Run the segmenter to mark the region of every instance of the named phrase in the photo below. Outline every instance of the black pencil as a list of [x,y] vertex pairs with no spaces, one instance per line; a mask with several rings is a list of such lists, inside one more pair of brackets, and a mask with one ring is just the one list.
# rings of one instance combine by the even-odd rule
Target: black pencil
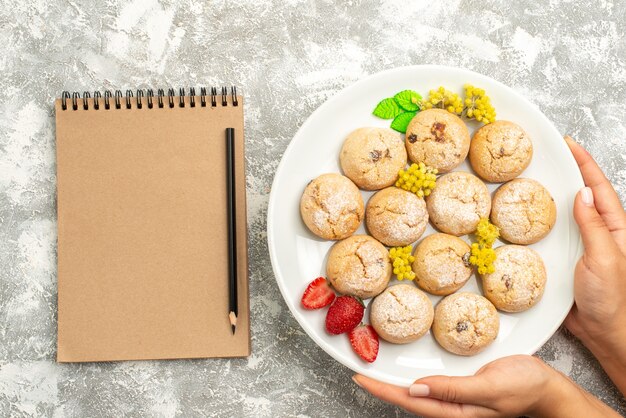
[[235,184],[235,132],[234,128],[226,128],[226,135],[227,159],[227,183],[228,227],[228,251],[229,273],[229,320],[231,325],[233,336],[235,333],[238,312],[237,283],[237,255],[236,232],[236,207]]

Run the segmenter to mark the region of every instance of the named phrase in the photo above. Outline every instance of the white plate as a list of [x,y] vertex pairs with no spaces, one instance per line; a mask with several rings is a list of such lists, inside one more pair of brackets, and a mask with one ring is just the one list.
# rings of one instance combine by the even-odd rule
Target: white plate
[[[482,365],[500,357],[516,354],[532,354],[542,346],[559,327],[573,303],[573,269],[582,251],[580,236],[572,215],[572,207],[575,194],[583,185],[581,175],[561,135],[539,109],[513,90],[490,78],[467,70],[441,66],[412,66],[381,72],[351,85],[320,106],[299,129],[284,154],[276,173],[270,197],[268,213],[268,239],[270,255],[276,279],[283,296],[293,315],[311,338],[325,351],[338,361],[354,371],[385,382],[406,386],[417,378],[432,374],[467,375],[475,373]],[[373,117],[372,112],[378,101],[407,88],[423,93],[442,85],[461,94],[465,82],[485,89],[497,111],[497,118],[517,122],[531,135],[534,148],[533,160],[522,176],[537,179],[550,191],[557,205],[557,220],[553,231],[544,239],[531,247],[539,251],[545,261],[548,277],[545,293],[541,301],[528,311],[516,314],[500,313],[500,332],[495,342],[478,355],[471,357],[456,356],[443,350],[436,342],[430,332],[414,343],[399,346],[381,341],[378,359],[372,364],[367,364],[353,352],[346,335],[332,336],[325,332],[324,323],[326,310],[308,311],[301,307],[300,298],[308,283],[318,276],[325,276],[326,255],[333,242],[321,240],[308,231],[300,217],[299,204],[301,194],[308,182],[322,173],[340,172],[338,157],[344,138],[354,129],[365,126],[389,127],[390,121]],[[476,277],[472,276],[462,290],[480,293]],[[455,170],[472,171],[467,161]],[[434,232],[430,224],[422,238]],[[441,297],[430,296],[434,305]],[[372,192],[363,192],[365,202]],[[498,185],[488,185],[492,192]],[[366,232],[362,224],[358,233]]]

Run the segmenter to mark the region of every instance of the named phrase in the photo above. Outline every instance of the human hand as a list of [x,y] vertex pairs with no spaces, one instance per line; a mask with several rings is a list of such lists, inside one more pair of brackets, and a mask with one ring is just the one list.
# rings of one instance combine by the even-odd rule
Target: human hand
[[429,376],[418,380],[408,389],[387,384],[359,375],[354,376],[354,381],[373,395],[385,401],[401,407],[411,413],[428,417],[493,417],[527,415],[544,417],[575,416],[600,417],[619,416],[608,407],[578,387],[570,380],[535,357],[524,355],[517,355],[499,359],[484,366],[473,376],[463,377]]
[[597,358],[606,372],[624,395],[626,391],[626,214],[613,187],[588,152],[566,135],[565,139],[581,171],[586,187],[579,192],[574,201],[574,217],[579,226],[585,250],[575,269],[574,286],[575,304],[564,322],[566,326]]
[[588,152],[566,135],[565,139],[581,171],[586,187],[579,192],[574,201],[574,217],[579,226],[585,249],[583,255],[576,266],[574,279],[575,287],[575,304],[565,321],[566,327],[576,336],[598,357],[621,355],[626,363],[626,353],[622,347],[626,341],[626,214],[613,187]]

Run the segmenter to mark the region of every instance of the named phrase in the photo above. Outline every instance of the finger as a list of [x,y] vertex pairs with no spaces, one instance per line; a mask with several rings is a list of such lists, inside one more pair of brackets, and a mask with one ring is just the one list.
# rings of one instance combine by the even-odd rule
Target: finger
[[609,254],[614,254],[617,249],[615,242],[604,221],[596,209],[594,203],[594,195],[591,188],[585,187],[577,194],[574,204],[574,217],[579,227],[585,250],[585,255],[597,262],[601,260]]
[[445,402],[460,403],[467,403],[486,406],[493,402],[492,395],[493,391],[482,377],[474,375],[465,377],[432,376],[417,380],[416,383],[425,385],[429,388],[428,397],[438,399]]
[[414,414],[430,417],[458,417],[467,416],[469,410],[473,410],[474,416],[487,415],[484,409],[480,415],[478,410],[471,405],[465,405],[443,402],[437,399],[432,399],[428,397],[415,397],[410,395],[407,388],[386,384],[362,375],[356,375],[352,378],[360,386],[374,396],[384,401],[402,408]]
[[583,147],[578,144],[569,136],[564,137],[578,165],[586,185],[592,189],[596,199],[596,207],[609,229],[617,240],[621,247],[626,245],[626,215],[616,192],[611,184],[593,158]]
[[579,332],[580,328],[578,320],[578,310],[576,304],[574,304],[565,319],[564,324],[567,329],[575,336],[578,337]]

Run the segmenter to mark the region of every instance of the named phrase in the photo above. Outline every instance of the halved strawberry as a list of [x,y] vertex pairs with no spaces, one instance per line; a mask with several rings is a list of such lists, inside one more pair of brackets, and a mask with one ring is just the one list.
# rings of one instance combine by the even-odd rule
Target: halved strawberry
[[364,360],[371,363],[376,360],[379,349],[379,338],[376,332],[371,325],[366,325],[362,324],[352,330],[349,334],[351,344],[355,352]]
[[302,297],[301,302],[304,308],[309,309],[318,309],[326,306],[332,303],[335,299],[335,294],[327,280],[323,277],[319,277],[311,282],[306,289]]
[[361,300],[351,296],[344,295],[337,298],[328,310],[325,323],[327,331],[332,334],[341,334],[352,330],[361,322],[364,312],[364,306]]

